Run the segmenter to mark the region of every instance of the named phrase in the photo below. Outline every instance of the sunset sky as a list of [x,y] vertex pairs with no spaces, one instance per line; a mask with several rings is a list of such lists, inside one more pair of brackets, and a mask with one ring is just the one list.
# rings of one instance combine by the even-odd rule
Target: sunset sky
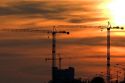
[[[65,30],[70,32],[70,35],[62,34],[58,34],[57,39],[57,53],[60,53],[63,58],[62,65],[63,69],[71,66],[75,67],[76,71],[76,78],[82,77],[83,78],[91,78],[97,74],[101,72],[106,72],[106,30],[101,31],[101,29],[97,26],[107,26],[108,20],[114,26],[125,26],[125,9],[124,0],[0,0],[0,29],[12,29],[31,28],[35,28],[43,30],[52,30],[53,25],[59,26],[57,25],[78,25],[91,26],[86,28],[74,27],[67,28],[61,27],[56,27],[57,30]],[[51,70],[50,72],[51,65],[51,61],[45,62],[45,58],[51,57],[51,34],[42,33],[22,32],[13,32],[1,31],[0,34],[0,83],[42,83],[46,82],[51,79]],[[121,64],[125,64],[125,52],[124,54],[125,46],[125,30],[113,30],[111,33],[111,61],[113,65],[117,63]]]

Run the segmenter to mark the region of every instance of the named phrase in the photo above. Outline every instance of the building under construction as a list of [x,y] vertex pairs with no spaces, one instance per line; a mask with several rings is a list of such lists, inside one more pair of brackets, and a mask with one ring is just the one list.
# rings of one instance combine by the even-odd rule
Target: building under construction
[[52,70],[54,70],[54,76],[53,74],[54,78],[53,76],[54,79],[49,82],[52,83],[71,83],[75,80],[74,75],[75,77],[75,72],[74,74],[75,71],[73,67],[70,67],[66,69],[60,69],[56,67]]

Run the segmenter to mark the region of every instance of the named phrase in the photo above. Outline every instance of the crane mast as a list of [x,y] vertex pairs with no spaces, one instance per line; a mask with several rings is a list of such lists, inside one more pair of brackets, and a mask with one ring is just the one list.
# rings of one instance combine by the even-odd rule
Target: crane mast
[[52,66],[53,68],[56,67],[56,32],[54,32],[56,31],[52,32]]
[[[110,68],[111,64],[110,57],[111,56],[110,53],[110,45],[111,47],[110,42],[111,37],[110,39],[110,33],[111,31],[109,30],[114,29],[125,29],[123,27],[115,26],[117,27],[112,27],[110,23],[111,22],[108,22],[108,26],[106,27],[107,31],[107,78],[106,76],[107,83],[108,83],[112,82],[110,81],[111,79]],[[102,29],[104,29],[103,27]]]
[[69,34],[69,32],[63,31],[56,31],[55,29],[55,25],[53,28],[53,31],[51,31],[47,32],[52,34],[52,79],[53,83],[54,83],[55,78],[55,74],[56,62],[56,35],[59,34]]
[[110,25],[107,29],[107,83],[110,83],[110,77],[111,79],[110,74],[110,31],[111,27]]

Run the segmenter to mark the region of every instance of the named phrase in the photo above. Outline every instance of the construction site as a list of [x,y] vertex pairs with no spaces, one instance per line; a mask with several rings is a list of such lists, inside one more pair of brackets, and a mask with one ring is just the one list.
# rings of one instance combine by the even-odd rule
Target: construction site
[[[107,61],[105,65],[106,70],[105,74],[104,72],[102,72],[91,79],[82,79],[84,80],[76,78],[75,77],[75,69],[74,67],[70,67],[70,66],[67,68],[62,68],[62,61],[64,58],[60,55],[62,54],[57,54],[59,53],[55,50],[58,49],[57,46],[56,41],[57,43],[58,38],[57,37],[58,34],[63,34],[70,35],[70,32],[58,30],[56,30],[56,26],[53,26],[53,30],[51,31],[42,30],[33,28],[32,30],[32,28],[24,29],[3,29],[0,31],[11,32],[30,32],[50,34],[52,36],[51,41],[52,39],[52,46],[51,53],[52,53],[51,55],[52,57],[45,58],[46,63],[47,61],[51,61],[51,80],[47,82],[50,83],[125,83],[125,70],[124,66],[120,66],[120,64],[118,64],[112,65],[110,59],[111,61],[110,57],[111,59],[111,55],[110,51],[111,53],[110,47],[111,49],[111,42],[110,44],[111,40],[110,40],[111,38],[110,33],[112,29],[119,29],[123,30],[125,28],[117,26],[115,28],[114,26],[112,27],[110,23],[109,21],[107,26],[102,26],[96,27],[101,30],[102,32],[105,28],[107,32],[107,36],[106,38],[107,42],[106,47],[107,51],[105,52],[107,53],[106,56],[106,61]],[[113,79],[111,73],[112,66],[117,68],[121,68],[124,72],[123,79],[124,77],[123,81],[120,82],[119,79],[119,73],[122,73],[118,70],[115,72],[117,72],[116,76],[116,80],[111,80]],[[80,26],[80,28],[84,27],[85,29],[85,26]],[[63,27],[67,27],[66,24],[65,26],[61,26]],[[73,26],[68,26],[68,28],[71,27]],[[77,26],[76,24],[75,28]],[[71,58],[70,56],[69,60]],[[86,28],[88,28],[87,26]],[[58,62],[58,66],[57,64]]]
[[125,10],[124,12],[125,4],[124,6],[125,0],[1,0],[0,3],[0,83],[125,83],[125,23]]

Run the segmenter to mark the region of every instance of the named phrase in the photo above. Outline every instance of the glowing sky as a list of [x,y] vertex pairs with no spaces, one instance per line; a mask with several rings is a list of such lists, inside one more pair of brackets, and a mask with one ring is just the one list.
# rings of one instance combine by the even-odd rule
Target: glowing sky
[[5,3],[4,1],[0,4],[2,4],[0,8],[1,9],[0,13],[1,17],[1,24],[4,25],[2,24],[21,25],[31,25],[29,24],[39,25],[39,26],[43,24],[45,24],[44,25],[49,23],[50,24],[67,24],[65,23],[71,24],[76,23],[80,24],[89,23],[93,23],[94,21],[94,24],[99,21],[104,21],[108,19],[106,15],[102,14],[104,13],[102,7],[100,6],[102,2],[103,3],[107,3],[104,1],[97,0],[95,4],[95,1],[91,0],[83,1],[85,0],[72,1],[74,0],[62,0],[54,1],[54,2],[51,0],[40,0],[36,1],[30,0],[25,1],[25,0],[14,1],[12,0],[8,0],[8,2],[6,1]]
[[[0,0],[0,29],[7,28],[39,28],[42,30],[52,30],[52,25],[76,25],[95,26],[92,28],[77,28],[79,27],[71,28],[57,28],[57,30],[66,30],[72,33],[69,35],[58,35],[57,48],[57,52],[61,54],[65,59],[63,61],[63,68],[70,66],[76,67],[76,77],[83,77],[88,76],[90,78],[96,74],[101,72],[105,72],[106,58],[106,30],[102,31],[98,28],[95,27],[99,26],[103,26],[107,25],[107,21],[111,21],[112,25],[117,25],[124,26],[125,22],[124,17],[125,19],[124,4],[124,0],[68,0]],[[51,57],[51,40],[51,35],[42,33],[34,33],[18,32],[20,33],[14,32],[2,32],[1,30],[0,35],[0,73],[0,82],[3,83],[40,83],[46,81],[50,78],[50,73],[51,61],[45,62],[45,57]],[[111,40],[111,46],[112,64],[119,63],[125,64],[125,55],[124,51],[125,47],[125,37],[124,31],[118,30],[120,32],[112,32],[111,35],[112,39]],[[69,60],[67,57],[73,57]],[[49,27],[43,27],[41,26],[51,26]],[[48,35],[49,37],[50,39],[48,39]]]

